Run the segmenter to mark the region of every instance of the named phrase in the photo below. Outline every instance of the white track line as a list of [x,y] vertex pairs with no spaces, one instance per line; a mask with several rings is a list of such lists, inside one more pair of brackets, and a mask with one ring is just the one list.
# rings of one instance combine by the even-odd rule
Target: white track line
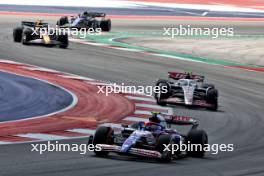
[[45,140],[49,141],[50,140],[55,140],[68,139],[69,137],[62,136],[49,134],[39,133],[29,133],[25,134],[20,134],[16,135],[16,136],[35,139]]
[[76,75],[58,75],[64,78],[73,79],[83,80],[86,81],[94,81],[94,79],[80,76]]
[[91,129],[77,128],[75,129],[70,129],[65,131],[67,131],[72,132],[85,134],[92,135],[94,134],[96,130]]
[[152,115],[151,111],[145,111],[141,110],[137,110],[133,113],[136,114],[141,114],[148,115]]
[[152,102],[157,102],[152,98],[139,97],[133,96],[126,96],[128,99],[135,100],[147,101]]
[[0,62],[3,63],[11,64],[24,65],[24,64],[17,62],[14,61],[1,59]]
[[113,128],[117,128],[118,129],[123,128],[121,124],[111,123],[106,123],[99,125],[102,126],[108,126]]
[[124,51],[137,52],[143,52],[143,50],[135,49],[126,48],[116,47],[111,47],[109,48],[114,48],[115,49]]
[[133,116],[129,117],[131,116],[124,118],[123,120],[135,122],[142,122],[140,121],[145,122],[146,122],[150,121],[146,118],[145,118],[131,117]]
[[60,72],[55,70],[41,67],[24,67],[25,69],[35,71],[49,72],[52,73],[60,73]]
[[0,141],[0,145],[11,144],[14,142],[10,142]]
[[136,107],[140,107],[151,108],[156,109],[167,110],[168,112],[169,108],[160,106],[158,105],[146,104],[136,103],[136,105],[135,103]]

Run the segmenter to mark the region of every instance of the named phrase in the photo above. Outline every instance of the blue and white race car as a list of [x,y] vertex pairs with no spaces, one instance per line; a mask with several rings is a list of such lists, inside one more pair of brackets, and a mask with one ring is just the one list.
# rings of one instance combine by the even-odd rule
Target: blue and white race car
[[106,14],[105,13],[89,12],[86,11],[81,14],[76,15],[78,16],[73,16],[69,17],[65,16],[61,17],[57,22],[57,26],[60,27],[67,27],[74,28],[79,30],[84,29],[94,29],[96,32],[96,29],[100,29],[101,31],[108,32],[111,30],[111,20],[106,18]]
[[[88,143],[100,146],[101,150],[99,151],[94,151],[97,156],[106,157],[110,152],[114,152],[123,155],[131,155],[152,158],[154,158],[162,162],[169,162],[176,158],[181,158],[185,156],[198,157],[204,157],[205,152],[204,147],[208,142],[208,136],[204,130],[197,130],[198,122],[194,119],[189,117],[177,116],[170,116],[162,115],[158,113],[153,113],[152,117],[149,118],[149,121],[145,122],[139,122],[134,124],[130,126],[126,125],[123,125],[123,129],[120,131],[116,131],[112,128],[108,126],[99,126],[96,131],[94,136],[90,136]],[[188,125],[192,127],[186,135],[182,134],[175,130],[169,128],[170,124],[183,125]],[[183,151],[179,149],[175,150],[175,145],[179,146],[185,144],[193,144],[201,146],[198,150],[194,151]]]

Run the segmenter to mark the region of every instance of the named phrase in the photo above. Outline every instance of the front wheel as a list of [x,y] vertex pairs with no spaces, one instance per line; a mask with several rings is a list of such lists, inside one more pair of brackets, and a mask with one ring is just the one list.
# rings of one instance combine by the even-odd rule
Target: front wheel
[[29,45],[29,42],[32,38],[33,30],[32,30],[28,28],[24,30],[22,34],[22,44],[25,45]]
[[204,149],[206,144],[208,144],[208,138],[207,133],[203,130],[191,130],[187,135],[187,140],[192,147],[191,148],[192,150],[187,151],[187,154],[192,157],[194,157],[203,158],[205,154],[205,150]]
[[23,28],[21,27],[16,27],[18,28],[14,28],[13,32],[13,36],[14,42],[21,42],[22,38]]
[[[101,126],[99,127],[98,127],[95,133],[93,140],[93,145],[102,144],[109,144],[109,145],[113,144],[113,129],[110,127]],[[94,151],[94,153],[98,156],[104,157],[108,155],[110,153],[106,151]]]
[[[174,141],[171,135],[165,134],[163,134],[159,136],[156,147],[156,150],[161,153],[162,157],[157,160],[160,162],[170,162],[172,161],[174,157],[173,156],[172,148],[173,148]],[[171,149],[169,151],[165,150],[165,145],[169,145],[169,147],[167,148]]]

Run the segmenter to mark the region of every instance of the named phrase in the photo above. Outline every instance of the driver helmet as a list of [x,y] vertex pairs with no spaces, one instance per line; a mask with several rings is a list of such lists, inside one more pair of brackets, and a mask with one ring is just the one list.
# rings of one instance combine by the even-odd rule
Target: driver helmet
[[192,79],[192,78],[191,74],[192,75],[189,71],[188,73],[186,73],[185,79]]
[[83,16],[88,16],[88,12],[86,10],[84,13],[83,11]]
[[157,123],[159,124],[161,121],[160,114],[162,113],[158,112],[152,112],[151,111],[152,115],[149,119],[150,122]]
[[41,20],[37,20],[36,23],[36,27],[39,27],[43,25],[43,21]]

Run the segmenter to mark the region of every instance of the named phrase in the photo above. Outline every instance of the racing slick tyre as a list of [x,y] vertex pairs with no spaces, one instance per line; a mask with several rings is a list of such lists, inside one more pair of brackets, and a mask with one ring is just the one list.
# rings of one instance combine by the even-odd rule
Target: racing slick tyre
[[17,27],[15,28],[14,28],[13,32],[13,36],[14,42],[21,42],[22,38],[23,28],[21,27]]
[[67,16],[65,16],[61,17],[57,22],[57,25],[60,26],[64,26],[64,25],[69,23],[68,18]]
[[206,89],[209,88],[213,88],[214,89],[215,88],[214,84],[203,83],[202,86],[202,88]]
[[[166,99],[170,97],[170,86],[168,82],[167,81],[167,80],[160,79],[160,81],[159,79],[156,83],[156,86],[160,87],[160,91],[159,92],[155,92],[154,96],[158,105],[165,106],[166,106],[167,103],[161,100]],[[166,92],[166,93],[162,91],[165,90]]]
[[22,34],[22,44],[25,45],[29,45],[29,43],[28,43],[31,39],[32,38],[33,30],[28,28],[24,30]]
[[207,133],[203,130],[199,130],[193,129],[195,130],[191,130],[187,135],[187,138],[186,138],[189,143],[188,144],[197,146],[199,147],[192,147],[191,152],[190,149],[187,151],[187,155],[193,157],[199,158],[203,158],[205,153],[205,152],[204,148],[207,143],[208,145],[208,138]]
[[[109,145],[113,144],[113,129],[110,127],[101,126],[99,127],[98,127],[95,133],[93,140],[93,145],[102,144],[109,144]],[[106,151],[97,151],[95,150],[94,152],[97,156],[104,157],[108,155],[110,153]]]
[[207,109],[215,111],[217,111],[218,107],[218,91],[215,89],[212,88],[208,90],[207,93],[206,98],[206,102],[212,105],[212,106],[207,108]]
[[61,48],[65,48],[64,49],[68,47],[69,43],[68,36],[68,34],[64,34],[62,35],[58,35],[58,39],[57,39],[60,43],[59,47]]
[[111,20],[109,19],[105,20],[102,20],[100,24],[100,29],[101,27],[102,31],[109,32],[111,29]]
[[[157,151],[161,153],[161,158],[157,159],[159,162],[170,162],[174,159],[174,155],[172,154],[172,150],[174,142],[174,141],[171,135],[167,134],[161,134],[158,138],[156,148]],[[169,145],[168,149],[169,148],[170,150],[169,151],[165,150],[165,146],[163,145]]]

